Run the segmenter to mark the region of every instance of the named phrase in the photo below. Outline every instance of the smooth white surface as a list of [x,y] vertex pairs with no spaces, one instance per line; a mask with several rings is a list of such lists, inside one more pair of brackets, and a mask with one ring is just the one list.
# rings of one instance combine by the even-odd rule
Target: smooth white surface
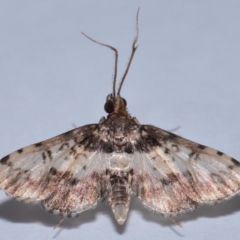
[[[57,135],[71,129],[73,123],[79,126],[96,122],[105,114],[103,108],[107,94],[111,92],[114,55],[110,50],[92,43],[81,35],[81,31],[100,41],[113,45],[120,51],[119,79],[123,73],[130,54],[132,41],[135,34],[135,19],[137,8],[141,7],[139,18],[140,35],[138,49],[122,91],[122,96],[127,99],[130,113],[142,123],[149,123],[168,130],[181,124],[177,133],[187,138],[218,149],[240,160],[240,115],[239,111],[240,95],[240,1],[203,0],[199,1],[176,0],[134,1],[119,1],[105,0],[101,1],[53,0],[34,1],[30,0],[0,2],[0,127],[0,153],[1,157],[19,148]],[[108,206],[101,204],[94,210],[84,212],[79,218],[64,221],[58,229],[53,230],[53,226],[58,223],[60,217],[50,215],[38,207],[11,200],[1,190],[0,195],[0,239],[36,239],[172,239],[239,239],[240,196],[216,206],[204,206],[195,211],[175,219],[182,224],[183,228],[174,225],[171,221],[143,208],[140,203],[133,201],[127,222],[123,227],[117,225]]]

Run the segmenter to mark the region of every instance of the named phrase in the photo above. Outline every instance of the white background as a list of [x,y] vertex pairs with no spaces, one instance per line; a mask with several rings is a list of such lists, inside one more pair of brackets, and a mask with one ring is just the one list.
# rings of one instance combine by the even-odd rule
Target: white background
[[[123,73],[130,54],[132,41],[135,34],[135,19],[137,8],[141,7],[139,18],[140,35],[138,49],[122,91],[122,96],[128,100],[128,110],[143,124],[152,124],[168,130],[181,124],[177,133],[187,138],[218,149],[240,159],[240,6],[240,1],[206,0],[197,1],[193,0],[117,1],[43,0],[39,1],[27,0],[0,1],[0,153],[1,157],[19,148],[54,136],[71,129],[73,123],[79,126],[90,123],[96,123],[105,114],[103,108],[107,94],[111,92],[114,56],[110,50],[92,43],[80,34],[81,30],[100,41],[110,44],[118,48],[120,57],[119,70],[119,79]],[[49,214],[40,208],[10,199],[1,190],[0,195],[0,239],[36,239],[154,239],[239,239],[240,209],[240,196],[215,206],[202,206],[197,210],[175,219],[182,224],[183,228],[174,225],[171,221],[145,209],[133,199],[127,222],[123,227],[117,225],[108,206],[100,203],[97,209],[85,212],[76,219],[65,220],[58,229],[53,230],[53,226],[58,223],[60,217]]]

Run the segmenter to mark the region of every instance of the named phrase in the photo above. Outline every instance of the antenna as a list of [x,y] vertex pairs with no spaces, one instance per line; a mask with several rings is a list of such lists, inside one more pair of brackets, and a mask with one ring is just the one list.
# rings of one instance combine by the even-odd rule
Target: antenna
[[98,44],[109,48],[115,52],[115,64],[114,71],[113,86],[113,91],[112,93],[114,98],[116,95],[116,83],[117,73],[118,57],[118,53],[117,49],[111,46],[97,41],[93,39],[84,33],[82,31],[81,33],[90,40],[93,41],[93,42]]
[[117,90],[117,95],[120,95],[120,92],[123,84],[128,72],[133,58],[138,46],[136,46],[136,44],[138,40],[139,32],[138,21],[138,17],[140,8],[139,7],[137,12],[136,19],[136,35],[133,42],[132,47],[132,51],[127,67],[123,76],[119,85],[118,92]]

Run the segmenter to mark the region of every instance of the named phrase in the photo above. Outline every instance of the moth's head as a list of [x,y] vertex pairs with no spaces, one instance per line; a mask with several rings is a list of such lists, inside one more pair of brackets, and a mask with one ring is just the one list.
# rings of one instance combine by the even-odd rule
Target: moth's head
[[127,108],[127,104],[126,100],[119,95],[115,96],[114,96],[111,94],[110,93],[107,97],[106,102],[104,106],[105,111],[110,115],[111,114],[124,115],[128,115]]

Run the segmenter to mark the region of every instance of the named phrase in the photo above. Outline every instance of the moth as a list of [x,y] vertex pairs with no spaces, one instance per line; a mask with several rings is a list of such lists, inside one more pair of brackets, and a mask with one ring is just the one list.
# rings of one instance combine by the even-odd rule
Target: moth
[[94,42],[109,48],[115,52],[115,69],[112,93],[107,96],[104,108],[107,113],[107,117],[102,117],[98,124],[91,124],[80,127],[44,141],[20,149],[2,158],[0,162],[0,188],[15,199],[31,203],[40,203],[49,213],[60,214],[64,217],[74,217],[87,210],[96,206],[100,200],[105,200],[111,208],[116,221],[121,225],[126,221],[132,196],[136,196],[147,207],[167,217],[171,218],[179,214],[194,209],[200,204],[210,204],[227,199],[239,193],[240,187],[240,162],[220,151],[196,143],[151,125],[141,125],[136,118],[131,116],[127,110],[127,101],[120,95],[122,86],[127,74],[137,47],[138,33],[138,12],[136,18],[136,35],[132,45],[132,53],[118,89],[116,87],[118,56],[117,50],[112,46],[98,42],[84,34],[88,38]]

